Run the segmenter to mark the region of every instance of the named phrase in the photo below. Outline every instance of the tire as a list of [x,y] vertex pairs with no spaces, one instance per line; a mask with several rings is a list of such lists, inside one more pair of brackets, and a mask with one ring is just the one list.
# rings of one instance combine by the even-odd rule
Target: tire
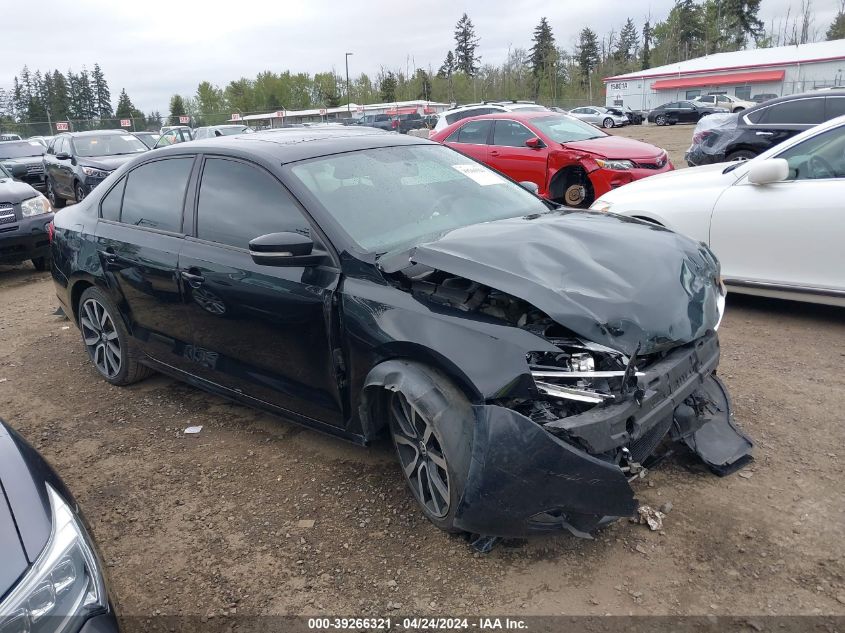
[[758,155],[752,151],[748,150],[738,150],[731,153],[726,157],[726,161],[749,160],[754,158]]
[[666,125],[667,121],[666,116],[664,115],[659,115],[655,118],[655,122],[657,126],[662,126]]
[[47,196],[52,206],[57,209],[62,208],[66,206],[66,200],[57,194],[56,192],[51,178],[47,177],[46,182]]
[[42,256],[43,257],[33,258],[31,261],[36,271],[42,272],[48,270],[50,261],[48,257]]
[[74,199],[76,203],[80,203],[86,196],[85,190],[80,182],[76,182],[74,188]]
[[670,121],[668,124],[668,125],[673,126],[677,124],[677,121]]
[[614,123],[612,119],[608,117],[604,119],[602,123],[602,127],[606,129],[612,128],[614,127]]
[[455,516],[465,487],[471,459],[474,423],[471,405],[464,393],[439,371],[419,363],[407,362],[401,375],[386,393],[384,412],[388,415],[390,432],[401,470],[406,482],[423,513],[436,527],[448,532],[461,532],[455,525]]
[[103,379],[112,384],[122,386],[133,384],[149,376],[154,371],[138,362],[141,354],[125,327],[117,309],[109,298],[97,288],[91,287],[82,292],[77,311],[83,343],[95,368]]
[[746,108],[742,107],[738,107],[733,110],[733,113],[737,113],[742,111]]

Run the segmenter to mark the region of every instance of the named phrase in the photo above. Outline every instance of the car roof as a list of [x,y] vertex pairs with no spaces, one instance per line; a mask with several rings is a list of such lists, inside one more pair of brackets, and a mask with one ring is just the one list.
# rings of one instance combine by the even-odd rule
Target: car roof
[[468,121],[488,119],[510,119],[520,121],[529,121],[533,119],[543,118],[551,116],[568,116],[568,113],[557,112],[548,110],[546,111],[516,111],[500,112],[472,117],[469,117],[456,122],[452,125]]
[[204,139],[174,144],[156,151],[158,155],[183,153],[188,149],[218,153],[226,149],[239,153],[260,155],[272,162],[288,163],[317,157],[372,148],[414,145],[438,145],[431,141],[413,136],[401,135],[370,128],[358,128],[346,126],[316,126],[305,128],[278,128],[250,133]]
[[95,130],[76,132],[65,132],[59,135],[64,136],[69,136],[74,138],[91,136],[110,135],[124,135],[130,133],[129,131],[116,129],[105,129],[101,130]]
[[779,97],[771,99],[744,110],[742,114],[746,115],[750,113],[761,109],[768,108],[776,104],[798,99],[807,98],[845,97],[845,89],[838,89],[826,91],[808,91]]

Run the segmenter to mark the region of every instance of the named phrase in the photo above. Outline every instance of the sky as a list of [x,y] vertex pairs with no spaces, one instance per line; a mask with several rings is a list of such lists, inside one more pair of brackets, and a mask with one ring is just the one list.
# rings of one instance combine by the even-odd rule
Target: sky
[[[113,103],[123,87],[139,110],[167,112],[171,94],[193,95],[199,82],[205,79],[222,87],[241,76],[251,78],[263,70],[313,73],[333,69],[343,77],[345,52],[354,53],[349,59],[351,77],[365,72],[374,78],[383,64],[388,69],[438,68],[453,43],[453,29],[461,14],[466,11],[476,26],[482,63],[503,63],[509,47],[530,47],[532,31],[543,15],[549,19],[559,46],[573,49],[579,31],[587,24],[601,36],[613,28],[618,31],[628,16],[640,27],[650,12],[653,21],[665,18],[674,0],[584,2],[576,0],[426,0],[421,2],[320,0],[246,0],[242,3],[216,0],[146,0],[142,3],[95,0],[43,0],[37,4],[38,19],[19,0],[0,0],[4,53],[0,58],[0,87],[9,88],[25,63],[32,69],[78,70],[99,63],[111,87]],[[762,0],[760,16],[767,24],[782,22],[790,8],[794,17],[802,0]],[[815,13],[815,27],[822,35],[836,14],[839,0],[811,0]],[[41,17],[61,14],[61,27],[46,27]]]

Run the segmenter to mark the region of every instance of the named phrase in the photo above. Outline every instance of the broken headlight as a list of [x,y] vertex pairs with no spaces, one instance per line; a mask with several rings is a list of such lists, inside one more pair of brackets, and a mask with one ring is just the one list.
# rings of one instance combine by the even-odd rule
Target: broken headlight
[[84,621],[93,615],[108,610],[108,600],[99,562],[84,527],[74,511],[53,488],[47,485],[52,512],[52,532],[44,550],[22,579],[0,605],[0,632],[35,633],[46,631],[61,633],[78,630]]

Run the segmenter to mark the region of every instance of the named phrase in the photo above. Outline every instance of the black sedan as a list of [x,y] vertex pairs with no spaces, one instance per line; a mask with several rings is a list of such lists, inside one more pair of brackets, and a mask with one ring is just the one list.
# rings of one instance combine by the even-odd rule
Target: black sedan
[[61,480],[49,465],[21,436],[0,420],[0,562],[0,632],[115,633],[119,628],[110,602],[102,566],[84,520],[75,501]]
[[26,165],[16,164],[10,166],[14,173],[11,173],[0,163],[0,264],[16,264],[30,259],[36,269],[42,271],[47,270],[50,255],[49,234],[49,225],[53,217],[53,210],[48,200],[30,185],[16,179],[28,174]]
[[725,300],[717,262],[706,246],[650,224],[612,215],[567,209],[536,197],[518,184],[444,146],[410,136],[339,126],[331,128],[285,129],[176,145],[138,158],[118,170],[85,201],[56,215],[53,274],[59,300],[79,328],[92,362],[104,380],[117,385],[132,384],[157,369],[202,388],[365,445],[385,432],[393,439],[403,475],[425,515],[440,528],[503,537],[564,528],[581,537],[612,519],[632,515],[638,505],[627,479],[641,472],[664,440],[681,440],[721,475],[748,461],[751,443],[734,428],[726,390],[714,375],[719,360],[718,325]]
[[674,125],[677,123],[696,123],[704,116],[715,113],[724,113],[728,111],[724,109],[700,104],[690,101],[680,101],[663,104],[651,110],[648,114],[647,119],[649,123],[654,123],[659,126],[670,125]]

